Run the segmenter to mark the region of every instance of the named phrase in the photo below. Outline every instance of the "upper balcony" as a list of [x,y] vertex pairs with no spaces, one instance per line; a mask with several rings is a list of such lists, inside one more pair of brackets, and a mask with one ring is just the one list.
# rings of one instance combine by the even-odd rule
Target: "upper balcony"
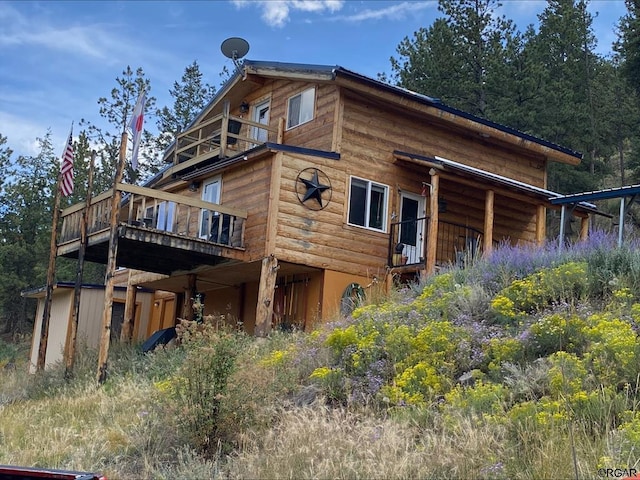
[[[119,218],[117,228],[118,246],[116,262],[118,266],[165,274],[181,270],[190,270],[199,265],[211,265],[241,259],[244,249],[244,227],[247,216],[246,210],[237,209],[184,196],[127,184],[116,184],[116,194],[120,199]],[[62,211],[62,227],[58,242],[58,256],[77,258],[79,252],[83,218],[86,214],[86,231],[87,243],[85,260],[106,264],[109,250],[111,212],[113,190],[111,189],[91,199],[89,206],[84,202],[70,207]]]
[[168,150],[165,156],[165,162],[174,164],[162,173],[162,178],[167,178],[210,159],[222,159],[239,155],[268,141],[283,143],[284,118],[279,119],[274,126],[258,122],[230,114],[229,101],[223,104],[222,112],[209,118],[178,134],[172,149]]

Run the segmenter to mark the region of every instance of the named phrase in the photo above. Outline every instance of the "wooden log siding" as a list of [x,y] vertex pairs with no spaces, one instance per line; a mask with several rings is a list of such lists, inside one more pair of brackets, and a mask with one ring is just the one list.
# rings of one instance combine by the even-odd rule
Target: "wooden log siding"
[[389,161],[389,153],[396,149],[403,151],[413,151],[428,155],[436,155],[444,157],[500,175],[540,187],[545,187],[545,161],[541,156],[529,155],[517,152],[511,148],[500,149],[479,136],[461,136],[460,132],[446,129],[434,123],[428,123],[421,119],[398,113],[369,104],[366,105],[348,93],[345,97],[343,117],[342,153],[364,161],[370,167],[372,163],[378,167]]
[[328,151],[332,149],[336,102],[338,98],[338,90],[336,86],[331,84],[312,84],[304,82],[277,80],[266,85],[258,92],[263,96],[270,92],[272,100],[270,111],[270,125],[278,118],[287,118],[288,99],[293,96],[311,87],[315,87],[314,119],[311,121],[284,131],[284,143],[291,145],[303,145],[308,148]]
[[[275,253],[279,260],[304,264],[315,267],[339,271],[356,275],[383,274],[387,259],[388,247],[388,233],[378,232],[347,224],[347,209],[349,176],[345,169],[346,162],[291,154],[282,155],[282,159],[280,192]],[[318,168],[328,175],[332,186],[332,199],[323,210],[312,210],[299,202],[294,185],[298,175],[304,168]]]

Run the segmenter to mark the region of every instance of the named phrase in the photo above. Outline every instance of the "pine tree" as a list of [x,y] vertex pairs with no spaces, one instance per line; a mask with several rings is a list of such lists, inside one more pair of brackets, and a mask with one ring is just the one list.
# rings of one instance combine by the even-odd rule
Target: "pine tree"
[[166,106],[156,111],[158,132],[160,132],[156,140],[157,149],[162,152],[173,142],[178,134],[186,129],[203,109],[211,100],[215,94],[215,87],[202,82],[202,75],[196,61],[186,67],[180,82],[174,82],[173,87],[169,92],[174,101],[172,108]]

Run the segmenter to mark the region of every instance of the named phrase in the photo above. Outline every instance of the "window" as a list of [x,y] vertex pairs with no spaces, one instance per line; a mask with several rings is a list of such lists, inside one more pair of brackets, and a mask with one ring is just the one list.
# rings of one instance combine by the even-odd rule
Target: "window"
[[176,209],[176,202],[171,202],[163,201],[156,206],[146,207],[145,218],[150,220],[150,226],[160,230],[172,232],[174,228],[175,215]]
[[[215,177],[204,182],[202,193],[202,200],[213,203],[219,204],[220,200],[221,184],[221,177]],[[205,239],[209,237],[211,233],[211,229],[213,225],[212,216],[218,216],[219,212],[212,212],[202,208],[200,219],[200,237]]]
[[313,119],[314,111],[315,88],[310,88],[288,99],[288,110],[287,129],[290,129],[307,122]]
[[354,177],[351,177],[350,184],[350,191],[348,223],[354,225],[381,231],[386,231],[386,227],[388,188],[387,186]]

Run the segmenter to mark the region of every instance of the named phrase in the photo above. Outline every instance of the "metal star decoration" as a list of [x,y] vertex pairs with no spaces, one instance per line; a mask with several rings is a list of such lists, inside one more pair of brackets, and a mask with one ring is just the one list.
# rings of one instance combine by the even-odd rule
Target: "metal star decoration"
[[[306,189],[305,194],[298,193],[299,200],[304,204],[308,199],[315,199],[320,209],[324,208],[328,202],[328,199],[323,203],[322,193],[326,191],[331,190],[331,186],[320,182],[320,172],[326,179],[328,182],[328,177],[317,169],[310,168],[302,171],[298,176],[298,182],[302,183]],[[302,178],[302,174],[308,170],[314,170],[311,179]],[[307,205],[309,208],[314,209],[312,206]]]

